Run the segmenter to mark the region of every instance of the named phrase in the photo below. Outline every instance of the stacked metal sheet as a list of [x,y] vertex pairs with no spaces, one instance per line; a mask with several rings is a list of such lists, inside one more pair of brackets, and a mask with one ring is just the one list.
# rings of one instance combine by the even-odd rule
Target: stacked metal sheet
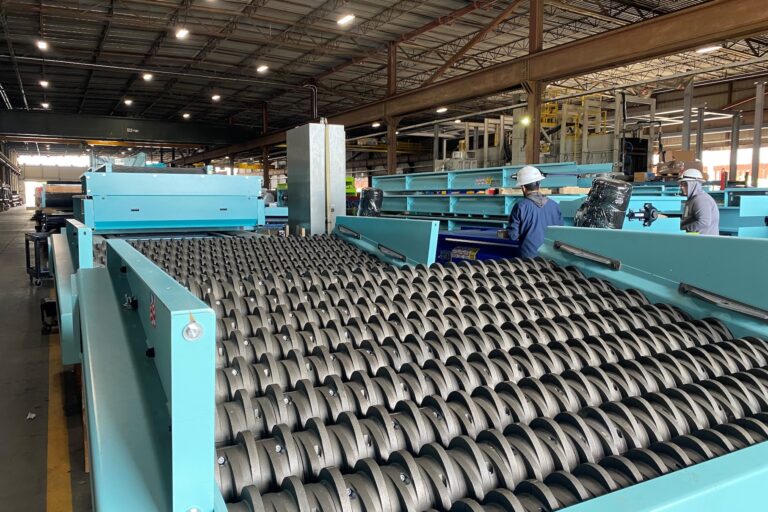
[[649,303],[640,291],[615,289],[608,281],[585,278],[576,268],[562,268],[544,260],[509,260],[401,269],[385,265],[334,238],[223,238],[139,241],[135,246],[209,304],[218,314],[216,459],[218,482],[232,512],[267,511],[556,510],[768,439],[768,346],[758,338],[736,339],[717,319],[694,320],[670,305]]

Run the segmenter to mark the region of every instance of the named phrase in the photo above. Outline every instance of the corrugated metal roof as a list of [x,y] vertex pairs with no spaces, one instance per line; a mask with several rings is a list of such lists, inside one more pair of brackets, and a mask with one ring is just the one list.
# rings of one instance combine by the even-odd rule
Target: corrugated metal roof
[[[14,108],[24,108],[22,90],[31,109],[47,100],[55,111],[93,114],[138,115],[155,119],[178,119],[186,111],[196,120],[261,125],[262,103],[268,103],[271,127],[286,127],[305,121],[309,115],[309,91],[302,85],[314,83],[318,86],[318,113],[328,115],[384,96],[387,78],[386,49],[389,42],[471,3],[463,0],[87,0],[7,0],[3,2],[3,36],[15,52],[21,85],[9,56],[11,47],[0,50],[0,81]],[[705,0],[547,0],[545,7],[545,47],[557,45],[696,4]],[[509,0],[499,0],[447,24],[433,28],[401,44],[398,54],[398,85],[402,90],[417,87],[506,6]],[[738,42],[715,54],[674,56],[563,81],[558,85],[575,89],[615,85],[642,79],[653,79],[691,68],[707,68],[764,54],[767,41],[757,37],[750,42]],[[527,2],[523,2],[513,15],[463,56],[443,77],[454,76],[521,56],[527,52]],[[472,101],[456,109],[492,108],[509,99],[502,96],[482,101]],[[346,27],[337,24],[338,18],[352,12],[356,19]],[[45,53],[37,49],[34,41],[43,37],[51,46]],[[190,31],[187,39],[176,39],[175,31],[182,26]],[[140,77],[143,72],[152,72],[153,80],[146,82]],[[45,90],[37,82],[44,77],[52,84]],[[256,72],[258,64],[270,66],[266,74]],[[761,65],[744,67],[744,73],[765,68]],[[221,102],[211,102],[213,93],[222,95]],[[131,107],[124,104],[126,98],[133,100]]]

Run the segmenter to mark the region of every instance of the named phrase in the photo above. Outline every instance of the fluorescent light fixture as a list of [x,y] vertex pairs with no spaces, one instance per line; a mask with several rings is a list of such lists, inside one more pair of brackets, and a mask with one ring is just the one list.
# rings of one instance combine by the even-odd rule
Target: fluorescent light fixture
[[178,28],[175,33],[176,38],[179,39],[183,39],[187,38],[189,34],[189,30],[186,28],[181,27],[183,28]]
[[124,104],[127,106],[131,106],[133,104],[133,100],[131,99],[127,99],[127,97],[124,101]]
[[345,15],[339,19],[337,20],[337,24],[341,25],[342,26],[346,25],[353,21],[355,19],[355,15],[350,13]]
[[36,43],[37,48],[43,51],[47,50],[49,47],[47,41],[43,40],[38,40]]
[[144,73],[142,76],[143,80],[146,81],[151,81],[153,78],[153,74],[151,73]]
[[43,109],[49,109],[50,105],[50,103],[46,102],[42,102],[41,105]]
[[447,107],[441,107],[437,109],[436,108],[436,113],[441,114],[447,112]]
[[216,102],[220,101],[221,97],[219,94],[215,94],[211,96],[212,101]]
[[49,81],[45,80],[40,80],[39,83],[40,86],[44,88],[46,88],[50,86]]
[[373,129],[374,128],[378,128],[382,125],[381,124],[380,122],[375,122],[371,125]]
[[531,122],[531,118],[528,116],[526,116],[521,119],[521,124],[525,126],[529,126]]
[[722,45],[717,44],[719,45],[712,45],[700,48],[696,50],[696,53],[700,54],[704,54],[714,52],[718,50],[722,49]]
[[256,70],[259,73],[264,73],[270,68],[266,65],[264,64],[260,65],[259,65]]
[[190,114],[188,113],[183,113],[182,116],[184,119],[188,119],[190,118]]

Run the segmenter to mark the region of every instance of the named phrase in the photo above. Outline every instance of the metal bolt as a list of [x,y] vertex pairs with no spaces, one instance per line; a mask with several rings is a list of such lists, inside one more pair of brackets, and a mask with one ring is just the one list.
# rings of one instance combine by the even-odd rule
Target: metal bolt
[[404,473],[400,473],[400,480],[407,485],[409,485],[410,481],[409,477]]
[[201,324],[193,320],[185,326],[183,330],[182,334],[185,340],[190,341],[196,341],[202,337],[204,330]]
[[275,450],[277,453],[281,453],[283,451],[283,447],[279,444],[276,444],[275,449]]
[[219,456],[217,460],[218,465],[224,465],[226,462],[226,458],[223,456]]

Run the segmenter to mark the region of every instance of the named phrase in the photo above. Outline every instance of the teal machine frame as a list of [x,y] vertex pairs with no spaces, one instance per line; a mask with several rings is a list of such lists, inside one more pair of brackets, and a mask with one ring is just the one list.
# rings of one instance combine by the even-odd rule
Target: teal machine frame
[[[548,228],[545,244],[539,254],[562,265],[575,265],[587,275],[607,279],[619,287],[640,289],[650,300],[669,302],[696,317],[713,316],[723,321],[736,336],[754,335],[768,340],[768,274],[764,270],[768,257],[768,240],[731,237],[707,237],[691,235],[558,227]],[[623,510],[638,512],[716,512],[741,508],[763,510],[765,501],[765,485],[768,480],[768,441],[564,509],[568,512],[612,512]],[[728,271],[720,271],[718,262],[728,262]]]
[[[450,230],[464,226],[487,227],[502,227],[506,222],[512,207],[523,196],[476,194],[491,188],[516,188],[516,174],[522,166],[506,166],[502,167],[399,175],[376,176],[372,177],[372,186],[384,190],[382,213],[387,216],[395,216],[427,220],[439,220]],[[595,164],[583,165],[570,162],[564,163],[542,164],[538,166],[546,177],[541,186],[545,188],[556,189],[567,187],[590,187],[595,178],[613,171],[612,164]],[[566,194],[553,194],[548,197],[558,202],[577,199],[580,195]]]
[[83,194],[74,198],[75,220],[68,220],[64,232],[52,235],[49,250],[57,297],[62,360],[63,365],[79,364],[81,360],[78,326],[73,320],[73,313],[77,303],[78,291],[74,277],[78,270],[94,267],[93,243],[103,236],[178,236],[182,234],[217,232],[237,233],[251,231],[265,224],[265,206],[260,197],[262,177],[174,173],[162,170],[142,172],[113,172],[111,166],[104,166],[102,170],[85,173],[81,178]]
[[[94,503],[96,510],[156,510],[225,512],[226,508],[213,479],[214,370],[215,352],[213,311],[123,240],[107,240],[108,266],[79,270],[74,279],[78,291],[73,318],[82,339],[85,389],[93,460]],[[761,270],[768,258],[768,241],[744,238],[701,237],[673,234],[569,228],[549,228],[542,255],[562,265],[577,265],[586,275],[604,277],[620,287],[640,288],[650,299],[669,302],[694,315],[719,317],[737,336],[754,335],[768,338],[768,295],[768,275]],[[768,443],[764,443],[564,509],[568,512],[613,512],[619,510],[666,512],[696,512],[725,510],[742,504],[760,510],[768,471]],[[397,219],[341,218],[337,221],[339,236],[384,259],[389,255],[380,245],[405,257],[408,264],[426,263],[436,224]],[[716,261],[728,261],[731,266],[726,273],[710,266]]]

